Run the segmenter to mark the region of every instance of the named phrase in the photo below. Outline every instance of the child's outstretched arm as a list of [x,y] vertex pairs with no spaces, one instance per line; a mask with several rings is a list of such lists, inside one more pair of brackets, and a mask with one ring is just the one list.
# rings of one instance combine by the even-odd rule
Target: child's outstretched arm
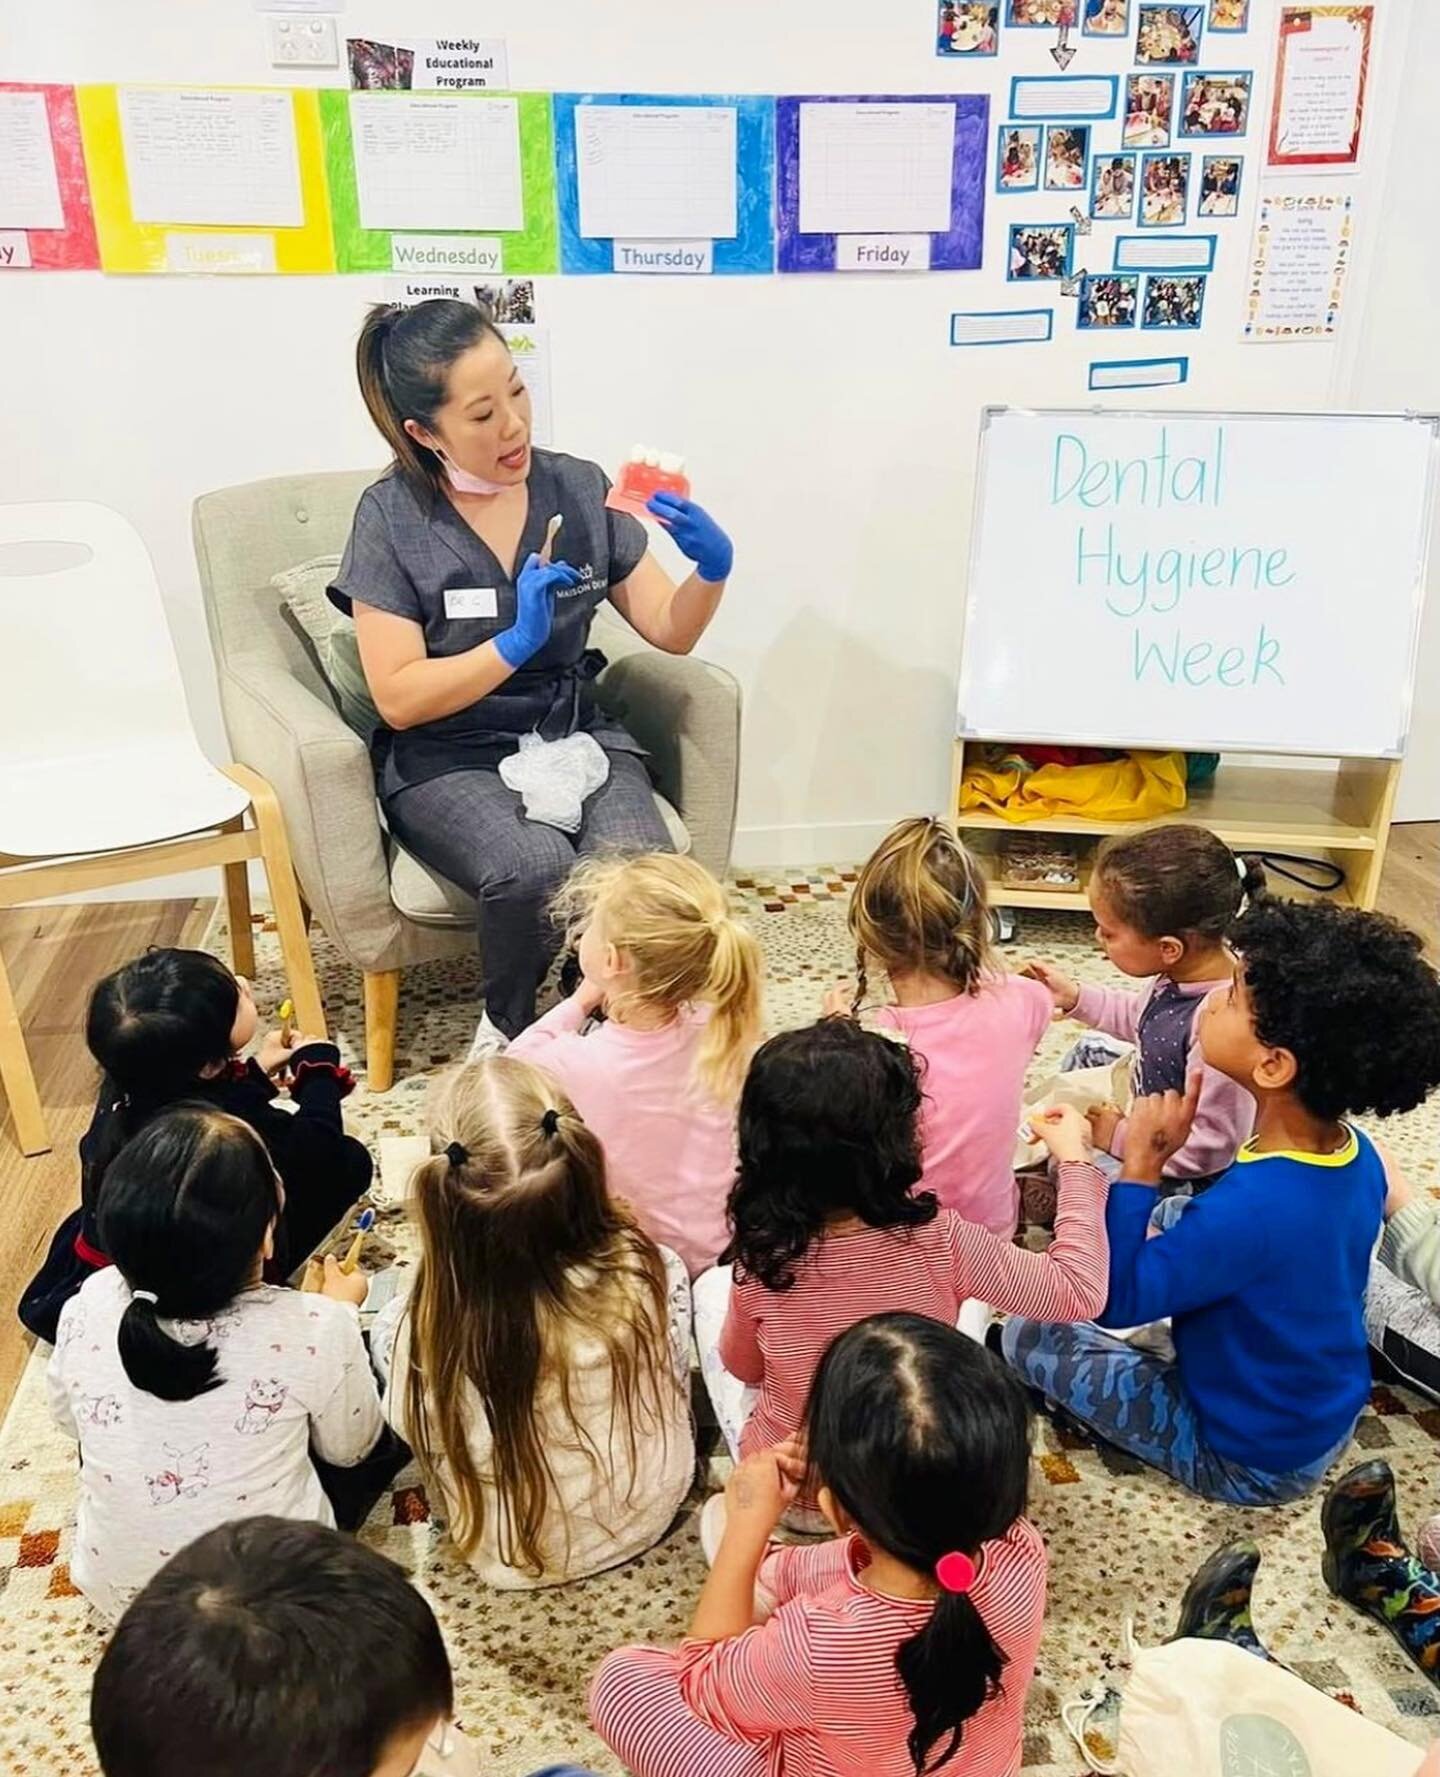
[[[1204,1063],[1197,1040],[1190,1047],[1187,1078],[1198,1074],[1200,1081],[1199,1097],[1189,1136],[1167,1165],[1167,1176],[1174,1178],[1209,1178],[1227,1169],[1234,1161],[1237,1152],[1254,1130],[1255,1100],[1242,1086]],[[1115,1123],[1107,1148],[1114,1157],[1124,1159],[1127,1150],[1128,1118],[1122,1115]]]
[[583,1028],[601,1004],[601,994],[583,977],[576,990],[511,1039],[506,1051],[511,1057],[528,1061],[544,1068],[564,1084],[564,1063],[580,1041]]
[[1073,1107],[1065,1106],[1031,1118],[1031,1126],[1059,1163],[1058,1197],[1054,1240],[1045,1252],[1030,1252],[972,1223],[958,1220],[953,1229],[957,1290],[1002,1311],[1050,1321],[1080,1321],[1094,1318],[1105,1306],[1109,1258],[1105,1224],[1107,1181],[1090,1159],[1084,1117]]

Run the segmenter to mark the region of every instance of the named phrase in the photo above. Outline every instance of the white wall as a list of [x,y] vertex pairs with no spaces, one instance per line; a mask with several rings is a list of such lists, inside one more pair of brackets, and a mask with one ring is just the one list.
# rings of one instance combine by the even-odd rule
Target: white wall
[[[1089,357],[1158,355],[1167,335],[1077,336],[1071,307],[1049,287],[1004,285],[1004,232],[1009,221],[1064,217],[1068,197],[990,199],[984,271],[953,275],[541,280],[538,300],[553,340],[558,442],[612,466],[637,436],[688,454],[697,492],[737,538],[737,575],[703,650],[742,677],[748,703],[738,858],[790,862],[857,856],[896,814],[942,805],[946,790],[978,407],[989,402],[1060,406],[1084,401]],[[189,541],[188,504],[200,490],[265,475],[382,460],[351,381],[351,346],[362,305],[382,293],[378,277],[183,279],[17,274],[0,287],[8,382],[0,474],[5,499],[87,496],[115,505],[142,528],[161,574],[195,714],[212,753],[224,752]],[[1191,384],[1122,404],[1304,409],[1338,405],[1440,405],[1428,317],[1436,289],[1434,231],[1417,224],[1421,107],[1440,81],[1434,35],[1418,30],[1418,0],[1381,0],[1364,167],[1355,180],[1360,230],[1346,334],[1366,345],[1242,346],[1237,331],[1251,210],[1259,189],[1276,0],[1254,0],[1252,30],[1205,60],[1258,71],[1241,218],[1215,226],[1222,238],[1205,331],[1190,343]],[[452,0],[352,0],[341,29],[360,36],[479,29],[508,36],[515,87],[790,92],[990,90],[997,122],[1014,72],[1053,72],[1047,32],[1009,32],[997,63],[939,63],[932,53],[928,0],[890,9],[866,0],[830,0],[821,13],[769,0],[729,0],[720,8],[670,0],[597,0],[564,10],[493,0],[478,18]],[[0,79],[269,82],[259,18],[246,0],[69,0],[65,6],[11,8]],[[1058,339],[1050,346],[958,351],[947,346],[950,310],[1055,303]],[[1413,288],[1363,274],[1378,235],[1387,256],[1411,252]],[[1124,70],[1131,50],[1084,40],[1076,70]],[[1387,162],[1389,129],[1408,115],[1410,147]],[[1410,370],[1429,352],[1429,395],[1410,394]],[[1432,781],[1413,814],[1440,814],[1440,782]],[[1109,224],[1087,243],[1109,256]]]

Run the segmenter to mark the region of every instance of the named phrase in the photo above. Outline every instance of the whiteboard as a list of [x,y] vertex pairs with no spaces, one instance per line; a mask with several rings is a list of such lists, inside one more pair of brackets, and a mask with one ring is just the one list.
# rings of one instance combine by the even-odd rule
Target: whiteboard
[[983,420],[958,706],[958,733],[979,738],[1344,756],[1400,757],[1408,732],[1440,423],[1434,415],[1248,414],[987,408]]

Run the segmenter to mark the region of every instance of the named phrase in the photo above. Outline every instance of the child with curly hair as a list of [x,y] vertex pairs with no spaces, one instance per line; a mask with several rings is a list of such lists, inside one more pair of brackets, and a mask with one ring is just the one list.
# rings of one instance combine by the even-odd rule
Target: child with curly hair
[[[1263,898],[1241,917],[1233,935],[1240,968],[1226,993],[1210,995],[1197,1023],[1203,1061],[1255,1096],[1256,1131],[1226,1173],[1202,1197],[1170,1199],[1151,1222],[1165,1166],[1190,1136],[1202,1079],[1137,1100],[1128,1119],[1124,1171],[1109,1196],[1110,1288],[1101,1326],[1059,1326],[1014,1319],[1003,1329],[1003,1352],[1029,1382],[1110,1441],[1210,1498],[1240,1505],[1278,1504],[1311,1491],[1346,1445],[1371,1388],[1363,1312],[1367,1277],[1387,1194],[1386,1164],[1370,1139],[1346,1119],[1357,1111],[1386,1116],[1415,1108],[1440,1082],[1440,985],[1414,933],[1373,912]],[[1173,1316],[1174,1362],[1134,1347],[1102,1329],[1156,1321]]]

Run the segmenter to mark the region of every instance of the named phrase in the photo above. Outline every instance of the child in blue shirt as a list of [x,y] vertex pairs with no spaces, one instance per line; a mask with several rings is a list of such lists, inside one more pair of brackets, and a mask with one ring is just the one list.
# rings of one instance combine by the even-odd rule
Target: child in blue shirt
[[[1347,1443],[1371,1387],[1364,1321],[1365,1284],[1386,1198],[1386,1165],[1368,1138],[1343,1118],[1358,1111],[1383,1116],[1415,1108],[1440,1081],[1440,982],[1421,954],[1421,939],[1385,917],[1326,904],[1259,899],[1236,925],[1233,942],[1241,964],[1231,988],[1210,995],[1197,1023],[1204,1062],[1255,1095],[1257,1131],[1209,1192],[1191,1201],[1173,1199],[1156,1212],[1156,1193],[1166,1163],[1189,1136],[1200,1076],[1192,1072],[1184,1095],[1173,1090],[1136,1100],[1127,1134],[1124,1169],[1109,1198],[1110,1295],[1099,1325],[1055,1326],[1014,1319],[1003,1329],[1003,1353],[1031,1383],[1109,1441],[1161,1469],[1204,1496],[1238,1505],[1277,1504],[1310,1492]],[[1173,1363],[1105,1332],[1172,1316]]]

